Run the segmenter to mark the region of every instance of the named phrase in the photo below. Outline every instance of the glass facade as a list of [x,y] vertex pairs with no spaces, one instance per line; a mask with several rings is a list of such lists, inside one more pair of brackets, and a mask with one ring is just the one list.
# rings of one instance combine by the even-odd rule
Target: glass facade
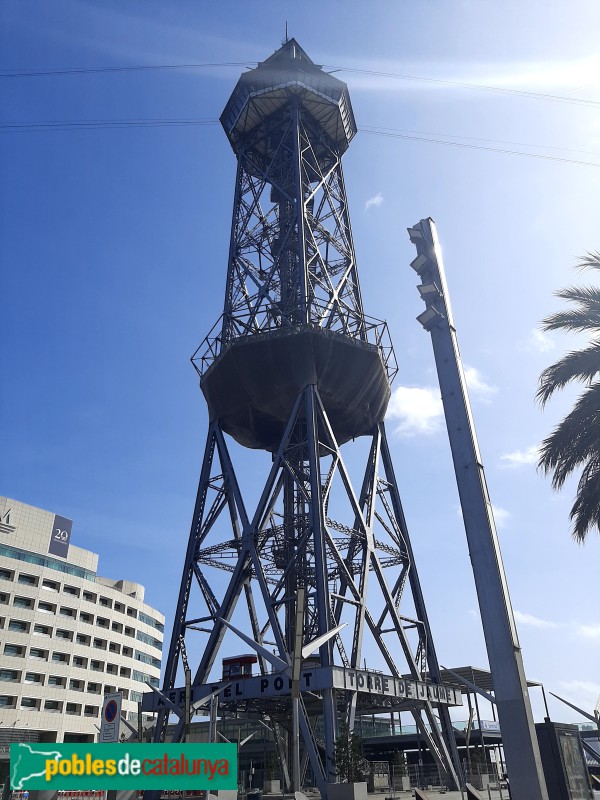
[[[48,568],[89,580],[94,581],[96,576],[93,572],[46,556],[36,555],[14,547],[2,544],[0,547],[0,556],[8,557],[23,562],[29,563]],[[26,582],[19,579],[21,583]]]

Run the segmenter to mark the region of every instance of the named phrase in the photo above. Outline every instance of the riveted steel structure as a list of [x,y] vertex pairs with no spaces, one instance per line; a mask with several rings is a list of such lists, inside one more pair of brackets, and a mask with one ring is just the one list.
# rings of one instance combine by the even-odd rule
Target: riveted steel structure
[[[263,719],[276,730],[282,763],[305,773],[309,764],[323,798],[336,778],[335,745],[340,718],[352,729],[357,714],[409,710],[450,786],[457,784],[459,765],[447,707],[461,700],[443,687],[385,433],[384,419],[396,366],[385,323],[367,317],[363,311],[341,160],[357,130],[346,85],[316,66],[293,38],[258,67],[242,75],[220,119],[238,161],[224,309],[215,327],[192,358],[209,408],[209,430],[162,692],[179,702],[176,687],[183,641],[199,636],[202,651],[193,679],[192,700],[204,696],[219,683],[212,668],[226,637],[235,638],[232,625],[258,655],[259,676],[224,686],[218,700],[220,714],[247,712]],[[269,451],[273,460],[254,510],[248,508],[234,467],[227,435],[245,447]],[[342,455],[342,446],[359,449],[352,460],[357,490]],[[156,740],[165,736],[167,711],[159,712]],[[301,757],[292,758],[295,729],[300,730]],[[188,658],[199,647],[188,643]],[[433,684],[421,682],[427,671]],[[230,574],[223,588],[223,570]]]

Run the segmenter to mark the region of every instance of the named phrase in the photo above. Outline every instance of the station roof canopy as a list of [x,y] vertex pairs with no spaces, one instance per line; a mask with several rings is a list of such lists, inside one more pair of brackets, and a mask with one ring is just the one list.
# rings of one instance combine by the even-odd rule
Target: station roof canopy
[[[449,686],[462,689],[463,693],[468,693],[468,687],[457,679],[453,673],[468,681],[484,691],[489,693],[494,691],[492,674],[490,670],[471,666],[466,666],[449,669],[442,668],[440,669],[442,683]],[[528,688],[540,686],[539,682],[527,680],[527,684]],[[430,680],[430,676],[428,672],[425,679]],[[405,678],[411,678],[408,674]]]

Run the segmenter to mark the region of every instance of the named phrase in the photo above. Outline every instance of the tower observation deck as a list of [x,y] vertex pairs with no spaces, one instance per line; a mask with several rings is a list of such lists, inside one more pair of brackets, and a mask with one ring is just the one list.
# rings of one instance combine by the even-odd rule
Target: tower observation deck
[[[335,744],[343,720],[352,731],[358,714],[411,713],[449,788],[459,784],[460,764],[447,708],[461,703],[460,694],[443,685],[385,432],[384,418],[397,365],[385,324],[364,314],[341,160],[357,130],[346,85],[314,63],[293,38],[269,58],[240,77],[220,119],[238,161],[223,313],[192,358],[209,411],[209,427],[162,690],[176,705],[185,702],[181,666],[190,677],[194,707],[207,710],[208,697],[217,687],[220,716],[247,714],[265,721],[274,732],[286,789],[299,789],[310,779],[326,799],[329,785],[338,781]],[[271,452],[271,464],[251,509],[240,485],[228,444],[229,436],[245,447]],[[250,649],[257,655],[257,673],[232,683],[216,676],[216,658]],[[155,694],[144,696],[144,711],[159,710],[155,740],[165,737],[168,711]],[[340,448],[348,449],[359,478],[356,491]],[[187,728],[184,713],[173,740],[181,741]],[[197,668],[192,672],[189,661],[200,652]]]
[[224,309],[221,319],[192,359],[201,376],[201,384],[211,415],[220,418],[222,428],[245,446],[276,450],[299,390],[309,383],[316,383],[339,444],[367,433],[383,419],[390,395],[389,382],[396,370],[386,324],[364,316],[341,162],[341,158],[357,131],[346,85],[314,64],[294,39],[255,69],[242,75],[220,119],[238,161],[238,167]]

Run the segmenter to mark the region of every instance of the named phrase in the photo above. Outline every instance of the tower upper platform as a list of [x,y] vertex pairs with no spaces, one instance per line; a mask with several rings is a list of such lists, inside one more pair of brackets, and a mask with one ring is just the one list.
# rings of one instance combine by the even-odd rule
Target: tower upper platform
[[[326,72],[312,61],[293,37],[271,56],[254,69],[241,76],[220,118],[221,122],[235,153],[239,154],[241,140],[265,119],[289,103],[291,97],[297,97],[304,110],[315,119],[338,149],[341,155],[348,147],[357,130],[346,84]],[[268,155],[268,141],[263,141],[264,154]]]
[[238,160],[224,306],[220,319],[193,358],[212,417],[243,446],[276,450],[299,392],[309,383],[317,386],[338,444],[367,433],[383,419],[390,394],[389,382],[396,368],[385,324],[364,315],[341,160],[357,130],[346,84],[325,72],[312,61],[293,38],[258,67],[241,75],[220,119]]

